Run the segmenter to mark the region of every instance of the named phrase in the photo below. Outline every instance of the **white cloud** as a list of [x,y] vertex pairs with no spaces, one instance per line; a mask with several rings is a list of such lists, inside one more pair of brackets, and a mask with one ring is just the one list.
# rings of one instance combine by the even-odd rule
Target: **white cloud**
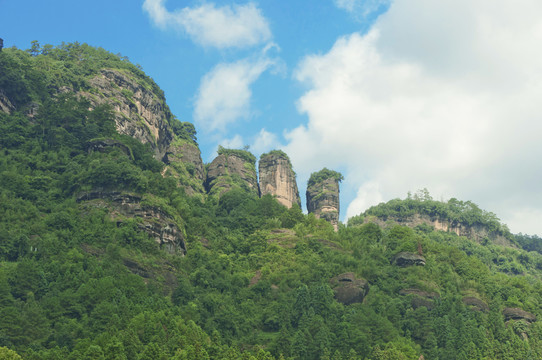
[[164,7],[165,0],[145,0],[143,7],[155,24],[162,29],[173,28],[186,32],[194,42],[207,47],[228,48],[234,47],[241,48],[255,45],[269,41],[272,37],[268,22],[254,3],[227,5],[219,7],[211,3],[204,3],[196,7],[187,7],[171,12]]
[[[532,223],[532,216],[513,216],[531,208],[541,212],[542,190],[539,183],[542,173],[542,144],[539,139],[542,128],[539,103],[542,96],[542,32],[542,3],[534,0],[521,0],[512,4],[505,0],[396,0],[368,34],[353,34],[339,38],[330,51],[322,55],[307,56],[299,65],[295,75],[296,79],[307,85],[307,91],[298,101],[299,112],[308,115],[308,123],[286,134],[287,151],[303,175],[323,166],[345,169],[343,188],[357,189],[358,197],[348,207],[348,217],[364,209],[371,201],[370,191],[376,191],[372,201],[406,196],[408,191],[427,187],[436,198],[442,195],[473,201],[502,217],[515,233]],[[538,225],[538,234],[542,233],[542,225]]]
[[349,204],[347,210],[346,215],[346,219],[351,217],[360,214],[364,210],[373,205],[378,204],[384,201],[382,194],[380,193],[379,184],[376,182],[367,182],[361,186],[358,190],[356,198]]
[[384,7],[389,6],[391,0],[334,0],[334,3],[337,7],[355,15],[362,19],[366,17]]
[[269,58],[264,55],[256,59],[245,59],[232,63],[221,63],[214,68],[207,74],[203,78],[197,93],[195,103],[194,118],[199,128],[206,132],[210,132],[217,131],[221,132],[225,131],[226,126],[240,119],[249,118],[251,114],[250,107],[250,103],[252,92],[250,87],[258,78],[262,73],[275,64],[275,60]]
[[250,148],[250,151],[257,155],[279,148],[281,146],[279,141],[277,135],[267,131],[266,129],[261,129]]
[[237,134],[232,138],[228,139],[223,139],[223,140],[219,142],[219,145],[229,149],[239,149],[243,147],[243,139],[241,135]]

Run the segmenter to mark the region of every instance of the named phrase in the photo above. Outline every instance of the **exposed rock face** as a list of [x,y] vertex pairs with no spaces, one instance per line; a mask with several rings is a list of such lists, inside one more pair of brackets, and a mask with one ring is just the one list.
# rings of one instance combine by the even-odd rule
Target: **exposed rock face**
[[505,321],[514,320],[524,320],[530,323],[536,321],[536,316],[533,314],[523,310],[524,309],[516,308],[506,308],[503,310],[503,314],[505,318]]
[[[337,232],[338,228],[340,204],[339,201],[339,182],[342,178],[339,173],[332,172],[339,175],[339,177],[330,176],[326,176],[325,172],[330,172],[326,169],[324,169],[319,172],[312,174],[308,184],[306,193],[307,205],[307,209],[309,213],[314,213],[316,217],[324,219],[332,224]],[[317,176],[320,174],[324,174],[321,176]]]
[[0,111],[4,112],[8,114],[12,114],[10,113],[15,110],[15,106],[12,104],[3,91],[3,90],[0,89]]
[[111,218],[121,224],[125,218],[136,218],[141,220],[138,226],[143,231],[147,232],[162,248],[171,253],[179,253],[184,254],[186,251],[185,237],[182,229],[174,218],[158,207],[142,203],[142,197],[136,195],[124,194],[117,192],[102,192],[96,191],[94,192],[86,193],[78,197],[77,202],[104,200],[108,203],[99,205],[111,208]]
[[93,90],[86,92],[80,92],[79,94],[89,99],[92,105],[107,103],[111,105],[115,112],[115,119],[117,131],[121,134],[128,135],[137,139],[143,143],[149,143],[155,152],[155,157],[161,160],[174,137],[168,122],[171,117],[171,113],[163,101],[150,89],[138,82],[134,75],[120,70],[103,69],[99,75],[88,81]]
[[259,183],[261,195],[269,194],[276,197],[277,201],[286,207],[291,208],[293,204],[301,205],[295,174],[293,170],[289,159],[286,154],[279,152],[273,152],[262,155],[259,161]]
[[454,223],[425,215],[417,214],[404,218],[398,218],[390,217],[383,219],[369,217],[364,220],[366,222],[374,222],[382,226],[386,226],[390,220],[400,225],[412,227],[412,228],[422,224],[426,224],[432,226],[436,230],[455,233],[459,236],[463,236],[473,240],[479,243],[481,243],[483,239],[487,238],[491,239],[494,244],[512,247],[517,247],[509,241],[510,240],[499,234],[489,232],[486,227],[478,225],[473,225],[471,226],[455,222]]
[[90,141],[86,144],[86,148],[89,153],[96,151],[100,152],[104,152],[111,148],[118,148],[122,150],[126,155],[130,156],[130,149],[125,145],[123,143],[113,139],[99,139]]
[[234,154],[221,154],[214,159],[208,167],[207,171],[206,188],[208,193],[221,195],[228,191],[235,186],[242,188],[259,196],[259,192],[256,173],[255,166],[241,157]]
[[462,300],[463,303],[468,306],[473,310],[483,312],[488,312],[489,310],[489,306],[483,301],[475,297],[469,296],[471,297],[464,297]]
[[337,300],[345,305],[349,305],[355,303],[361,303],[367,294],[369,290],[368,282],[364,279],[358,278],[357,279],[353,273],[344,273],[332,278],[330,281],[331,286],[335,294]]
[[198,147],[195,143],[185,142],[178,142],[174,141],[168,148],[162,161],[169,166],[165,171],[171,170],[176,172],[177,177],[188,195],[192,195],[196,193],[204,193],[204,187],[205,173],[200,151]]
[[422,256],[414,253],[406,252],[401,252],[394,256],[392,260],[392,264],[403,267],[416,265],[417,266],[425,266],[425,258]]
[[411,306],[415,309],[423,306],[427,308],[428,310],[432,310],[435,306],[434,300],[439,298],[441,296],[435,292],[429,292],[425,291],[415,288],[408,288],[406,289],[399,290],[399,294],[404,296],[409,295],[413,295],[411,302]]

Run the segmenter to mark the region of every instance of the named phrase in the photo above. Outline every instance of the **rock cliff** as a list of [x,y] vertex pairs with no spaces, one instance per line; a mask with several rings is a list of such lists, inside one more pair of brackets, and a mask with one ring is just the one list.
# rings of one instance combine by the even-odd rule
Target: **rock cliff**
[[354,273],[343,273],[331,279],[330,283],[337,301],[345,305],[349,305],[355,303],[362,303],[369,290],[369,283],[364,279],[355,277]]
[[256,157],[247,151],[239,150],[225,149],[219,146],[218,156],[208,165],[205,186],[208,193],[212,195],[221,195],[235,187],[241,188],[259,196],[259,191],[255,166]]
[[364,223],[372,222],[384,227],[389,226],[390,222],[411,227],[413,228],[419,225],[425,224],[431,226],[436,230],[448,232],[452,232],[460,236],[464,236],[477,242],[478,243],[482,243],[486,239],[490,239],[494,244],[511,247],[517,247],[511,241],[504,236],[494,232],[490,232],[484,225],[469,225],[458,222],[452,222],[447,220],[443,220],[426,215],[418,214],[413,214],[415,215],[400,218],[398,217],[388,217],[385,219],[381,219],[377,217],[368,217],[364,219]]
[[127,219],[137,219],[139,229],[145,232],[159,244],[161,248],[171,253],[176,253],[185,254],[186,250],[185,236],[180,219],[177,219],[159,206],[153,205],[149,199],[145,199],[141,196],[133,194],[129,194],[118,192],[108,192],[92,191],[94,192],[84,193],[77,198],[77,202],[85,206],[94,206],[105,207],[109,209],[111,219],[119,225]]
[[114,111],[116,127],[119,133],[133,137],[145,144],[149,143],[155,153],[155,157],[161,161],[174,137],[169,123],[173,117],[163,98],[156,94],[156,90],[151,87],[147,82],[143,81],[128,71],[113,69],[102,69],[99,74],[89,80],[90,89],[77,93],[88,98],[92,105],[107,103],[111,105]]
[[269,194],[276,197],[277,201],[286,207],[291,208],[293,204],[301,205],[296,179],[296,175],[292,168],[290,160],[284,152],[275,150],[261,156],[259,162],[259,183],[261,196]]
[[325,168],[316,173],[313,173],[309,179],[306,193],[307,205],[307,209],[309,213],[314,213],[316,217],[324,219],[332,224],[337,232],[338,227],[340,206],[339,199],[339,183],[343,178],[340,173]]
[[162,160],[167,165],[164,170],[164,174],[169,174],[175,177],[179,180],[179,184],[184,187],[186,194],[193,195],[197,193],[202,194],[205,192],[204,187],[205,175],[204,166],[201,158],[201,154],[197,144],[188,141],[176,140],[171,143],[167,150],[165,155]]

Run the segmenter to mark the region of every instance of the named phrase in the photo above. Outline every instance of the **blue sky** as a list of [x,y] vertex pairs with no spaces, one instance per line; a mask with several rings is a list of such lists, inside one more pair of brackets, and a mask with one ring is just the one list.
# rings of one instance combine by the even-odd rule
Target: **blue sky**
[[542,95],[542,2],[531,0],[441,0],[371,0],[211,1],[179,0],[51,1],[0,0],[0,33],[5,45],[27,49],[33,39],[45,44],[79,41],[120,53],[141,66],[165,92],[169,106],[178,119],[195,123],[204,162],[211,161],[219,144],[235,147],[249,145],[256,156],[275,147],[285,150],[292,159],[302,195],[310,173],[326,166],[346,175],[341,187],[341,219],[354,215],[370,206],[426,187],[436,199],[458,198],[472,201],[497,214],[515,232],[542,234],[542,160],[540,99]]

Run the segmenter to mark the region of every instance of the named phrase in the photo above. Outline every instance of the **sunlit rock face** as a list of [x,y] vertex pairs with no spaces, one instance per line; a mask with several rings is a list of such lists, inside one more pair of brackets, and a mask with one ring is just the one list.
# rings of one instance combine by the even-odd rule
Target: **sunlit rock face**
[[340,206],[339,199],[339,180],[333,177],[329,177],[313,184],[308,185],[306,194],[307,202],[307,209],[309,213],[314,213],[316,217],[324,219],[332,224],[337,232],[339,219],[339,210]]
[[139,80],[134,74],[120,70],[102,69],[99,74],[89,80],[90,89],[78,93],[90,101],[93,106],[106,103],[110,104],[114,111],[114,117],[117,131],[121,134],[130,136],[145,144],[149,144],[155,153],[155,158],[162,159],[174,136],[169,123],[172,116],[162,96],[157,94],[155,89],[151,88],[148,84]]
[[296,177],[289,159],[285,153],[275,151],[262,155],[259,161],[259,181],[261,196],[269,194],[275,197],[279,203],[289,208],[296,204],[301,205],[298,188],[296,181]]

